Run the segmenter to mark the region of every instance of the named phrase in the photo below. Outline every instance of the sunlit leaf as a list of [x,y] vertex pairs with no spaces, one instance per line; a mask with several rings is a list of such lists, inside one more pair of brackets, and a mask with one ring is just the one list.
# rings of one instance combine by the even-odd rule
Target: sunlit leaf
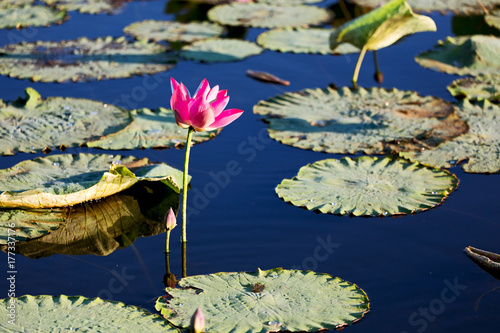
[[28,5],[22,6],[18,5],[14,6],[9,6],[6,4],[0,3],[0,29],[7,28],[20,28],[32,26],[47,26],[54,23],[59,24],[63,22],[66,18],[66,11],[62,10],[56,10],[45,6],[33,5]]
[[469,77],[456,80],[447,87],[448,91],[454,96],[460,98],[466,98],[470,100],[489,100],[493,102],[500,102],[500,75],[481,75],[471,78]]
[[335,277],[310,271],[290,270],[278,268],[263,271],[259,269],[255,272],[227,272],[186,277],[180,280],[179,284],[182,288],[166,288],[167,293],[173,298],[165,300],[162,296],[157,300],[156,307],[175,326],[188,327],[191,316],[199,306],[205,315],[205,331],[216,333],[264,332],[273,331],[316,331],[322,329],[338,329],[361,319],[369,310],[368,296],[356,285]]
[[[468,15],[475,14],[484,14],[484,10],[481,4],[488,10],[500,5],[500,0],[480,0],[480,5],[478,0],[438,0],[440,1],[432,0],[408,0],[408,2],[414,10],[427,12],[436,11],[444,12],[451,11],[455,13]],[[358,5],[366,7],[375,8],[389,1],[390,0],[349,0]]]
[[350,154],[362,152],[369,154],[389,153],[393,151],[415,151],[436,146],[443,141],[454,138],[468,130],[467,125],[458,117],[452,104],[441,99],[428,96],[421,96],[411,91],[388,90],[377,88],[352,90],[344,87],[337,90],[332,88],[320,89],[308,89],[293,93],[286,93],[258,103],[253,112],[264,116],[268,126],[269,135],[274,139],[290,146],[324,152]]
[[63,8],[69,11],[78,11],[82,13],[90,14],[94,14],[103,13],[112,14],[122,7],[124,3],[129,2],[133,0],[41,0],[44,2],[51,5],[55,5],[59,7]]
[[[62,295],[58,296],[42,295],[36,296],[27,295],[16,298],[8,298],[0,300],[0,314],[5,320],[0,321],[0,329],[6,332],[64,332],[68,331],[97,332],[119,332],[126,333],[149,332],[179,332],[173,328],[162,318],[158,315],[149,313],[147,310],[118,302],[106,301],[99,298],[90,299],[82,296],[68,296]],[[9,305],[14,304],[16,317],[12,324],[8,322]]]
[[34,0],[2,0],[0,3],[0,8],[17,7],[24,7],[24,6],[33,4],[36,1]]
[[265,28],[288,27],[296,27],[308,25],[317,25],[331,20],[331,13],[327,10],[323,8],[312,6],[299,5],[295,6],[285,6],[256,3],[232,3],[226,4],[218,5],[210,9],[207,14],[209,19],[224,25],[258,27]]
[[472,247],[473,246],[469,246],[465,248],[465,252],[470,259],[480,267],[487,272],[495,277],[495,278],[500,279],[500,255],[492,252],[486,251]]
[[0,48],[0,74],[18,78],[45,82],[84,81],[130,77],[134,75],[142,75],[158,73],[172,68],[176,58],[166,47],[153,43],[149,43],[145,41],[129,42],[123,37],[117,38],[107,37],[90,40],[84,37],[79,39],[56,42],[52,41],[39,41],[30,43],[10,44]]
[[[489,14],[484,17],[485,21],[488,25],[497,29],[500,30],[500,8],[489,12]],[[499,4],[500,6],[500,2],[499,0]]]
[[254,43],[248,41],[236,39],[223,39],[216,38],[212,39],[201,40],[185,46],[181,50],[181,56],[190,60],[195,60],[203,62],[226,62],[242,60],[250,56],[256,55],[262,53],[262,48]]

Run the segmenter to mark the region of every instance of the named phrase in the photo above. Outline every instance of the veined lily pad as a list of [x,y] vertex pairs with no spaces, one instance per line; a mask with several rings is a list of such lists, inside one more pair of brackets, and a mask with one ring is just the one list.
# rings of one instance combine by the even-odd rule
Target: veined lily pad
[[465,248],[465,252],[470,259],[480,267],[487,272],[496,278],[500,280],[500,255],[498,254],[468,246]]
[[76,10],[82,13],[91,14],[105,13],[112,14],[125,3],[133,0],[41,0],[44,2],[51,5],[56,5],[69,11]]
[[65,10],[56,10],[45,6],[31,5],[9,7],[4,4],[0,6],[0,29],[7,28],[21,28],[31,26],[45,26],[56,23],[60,24],[67,18]]
[[41,237],[58,228],[65,222],[68,215],[69,209],[52,210],[48,211],[44,210],[0,210],[0,245],[4,245],[8,243],[25,241],[31,239]]
[[462,100],[459,105],[459,113],[462,118],[467,121],[470,128],[467,133],[447,142],[442,143],[435,149],[416,152],[400,153],[403,157],[439,167],[449,168],[463,161],[468,161],[463,164],[463,168],[466,172],[475,173],[500,173],[500,107],[485,101],[481,101],[477,105],[473,105],[467,100]]
[[105,37],[92,40],[85,38],[58,42],[48,41],[39,41],[32,43],[11,44],[0,48],[0,74],[18,78],[44,82],[83,81],[131,77],[135,75],[141,75],[158,73],[172,68],[176,57],[163,46],[153,43],[148,43],[144,41],[129,42],[123,37],[117,38]]
[[[36,296],[26,295],[16,298],[9,298],[0,300],[0,314],[5,320],[0,321],[0,328],[6,332],[61,332],[72,331],[99,332],[128,332],[132,333],[143,332],[179,332],[158,315],[150,314],[147,310],[117,302],[105,301],[99,298],[89,299],[82,296],[67,296],[63,295],[57,296],[44,295]],[[14,304],[16,317],[12,324],[8,322],[9,305]]]
[[317,151],[333,153],[356,153],[379,154],[394,151],[412,151],[436,146],[443,141],[451,139],[467,131],[467,125],[458,117],[452,104],[433,97],[424,97],[410,91],[388,90],[377,88],[352,90],[345,87],[337,90],[331,88],[321,89],[308,89],[294,93],[287,93],[259,103],[254,107],[254,113],[264,115],[268,126],[269,135],[274,139],[291,146]]
[[476,35],[471,36],[447,37],[445,41],[439,41],[433,50],[427,51],[420,54],[415,59],[421,66],[450,74],[467,75],[478,75],[482,74],[487,75],[500,74],[500,38],[492,36]]
[[[484,12],[477,0],[442,0],[438,1],[434,0],[408,0],[408,2],[414,10],[419,11],[427,11],[425,12],[436,11],[445,12],[450,11],[457,13],[468,15],[475,14],[483,14]],[[349,0],[352,2],[360,6],[366,7],[375,8],[389,1],[390,0]],[[487,9],[491,10],[496,6],[500,5],[500,0],[481,0],[481,2]]]
[[[179,205],[179,194],[161,183],[155,182],[151,183],[140,183],[125,191],[95,202],[89,202],[67,208],[64,223],[56,230],[45,236],[26,242],[16,243],[16,252],[29,258],[37,258],[48,257],[55,254],[74,255],[96,255],[103,256],[108,255],[118,249],[127,247],[140,237],[147,237],[159,234],[165,231],[164,217],[170,207],[176,209]],[[39,210],[45,217],[55,219],[59,216],[57,210],[52,213],[53,209]],[[12,219],[17,225],[21,225],[15,215]],[[6,253],[7,247],[0,248]]]
[[181,42],[185,42],[189,43],[194,41],[217,37],[225,33],[225,28],[217,24],[206,22],[194,22],[184,23],[169,21],[145,20],[146,21],[136,22],[129,25],[124,28],[124,32],[133,36],[138,39],[158,41]]
[[331,19],[331,13],[327,10],[321,7],[298,5],[299,6],[284,6],[255,3],[233,3],[229,4],[218,5],[210,9],[207,14],[209,19],[224,25],[258,27],[265,28],[288,27],[295,27],[307,25],[316,25],[327,22]]
[[485,76],[481,75],[473,78],[463,78],[453,81],[447,88],[448,90],[453,96],[461,98],[466,98],[470,100],[489,100],[493,102],[500,102],[500,75],[493,75]]
[[275,188],[278,196],[296,206],[305,207],[309,210],[317,210],[323,213],[360,216],[382,216],[406,214],[420,212],[434,207],[442,202],[458,185],[458,179],[449,172],[415,163],[402,159],[390,157],[375,157],[364,156],[356,158],[328,159],[316,162],[303,167],[299,171],[298,175],[291,179],[285,179]]
[[56,147],[72,147],[82,145],[87,141],[106,134],[113,133],[123,128],[131,122],[129,113],[112,105],[108,105],[101,102],[83,99],[53,97],[42,100],[40,95],[33,88],[27,88],[25,92],[26,96],[25,100],[19,99],[13,103],[7,104],[0,100],[0,154],[11,155],[17,152],[40,152],[44,150],[50,150]]
[[339,278],[310,271],[275,269],[263,271],[259,269],[255,272],[227,272],[187,277],[180,280],[179,284],[182,288],[166,288],[167,293],[173,298],[166,300],[161,296],[157,301],[156,308],[175,326],[188,327],[191,316],[198,307],[202,308],[205,318],[205,331],[216,333],[230,332],[234,333],[247,332],[262,333],[270,331],[316,331],[322,329],[337,329],[359,320],[369,311],[369,303],[367,295],[357,286]]
[[24,6],[33,4],[36,1],[34,0],[2,0],[0,3],[0,9],[11,7],[24,7]]
[[237,61],[255,55],[259,54],[263,51],[259,46],[252,42],[236,39],[223,39],[215,38],[211,39],[201,40],[185,46],[181,50],[181,56],[187,59],[200,61],[203,62],[220,62]]
[[[328,44],[330,35],[335,29],[313,28],[278,28],[260,34],[257,38],[257,43],[263,47],[274,51],[300,53],[308,53],[331,54],[332,52]],[[359,52],[359,49],[352,45],[345,43],[335,49],[335,54],[343,54]]]
[[[90,147],[113,150],[152,148],[160,148],[179,147],[185,144],[187,133],[187,129],[181,129],[176,123],[172,110],[162,108],[152,111],[143,107],[143,109],[130,111],[133,118],[132,123],[123,129],[115,133],[110,134],[94,141],[87,142],[87,146]],[[217,135],[221,131],[217,129],[212,131],[195,132],[193,136],[193,142],[198,143],[209,140]]]
[[[2,187],[0,197],[0,208],[40,208],[65,207],[92,200],[103,198],[124,190],[142,180],[149,181],[161,181],[179,193],[180,189],[178,184],[182,184],[182,172],[165,164],[152,164],[146,159],[137,159],[133,157],[122,157],[118,155],[68,154],[60,154],[21,162],[11,168],[0,170],[0,183]],[[134,175],[128,168],[137,168]]]

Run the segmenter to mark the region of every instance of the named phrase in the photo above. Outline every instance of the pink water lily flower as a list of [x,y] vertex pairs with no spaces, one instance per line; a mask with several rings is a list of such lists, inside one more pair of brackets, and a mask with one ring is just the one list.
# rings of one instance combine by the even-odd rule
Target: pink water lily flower
[[227,90],[220,90],[218,85],[210,89],[208,81],[204,78],[196,92],[192,98],[183,83],[179,84],[175,79],[171,78],[171,82],[172,96],[170,101],[171,107],[174,112],[177,125],[183,128],[187,128],[192,127],[195,131],[199,132],[207,130],[213,130],[228,125],[241,115],[244,111],[237,109],[230,109],[224,110],[228,103],[229,99],[227,95]]

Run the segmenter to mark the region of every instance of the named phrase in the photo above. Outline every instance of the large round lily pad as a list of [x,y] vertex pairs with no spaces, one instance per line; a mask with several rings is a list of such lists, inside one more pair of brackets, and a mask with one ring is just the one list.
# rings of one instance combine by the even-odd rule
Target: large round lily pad
[[[166,321],[158,315],[149,313],[147,310],[117,302],[105,301],[99,298],[89,299],[82,296],[67,296],[63,295],[57,296],[44,295],[36,296],[27,295],[16,298],[8,298],[0,300],[0,314],[4,320],[0,321],[0,328],[5,332],[65,332],[78,331],[91,333],[104,332],[128,332],[132,333],[143,332],[179,332]],[[10,304],[14,304],[16,318],[11,325],[8,321]]]
[[500,74],[500,39],[494,36],[476,35],[470,36],[447,37],[445,41],[439,41],[433,50],[426,51],[418,55],[415,59],[421,66],[450,74],[467,75],[478,75],[482,74],[487,75]]
[[[185,143],[187,135],[187,129],[180,128],[176,123],[174,113],[168,109],[160,108],[153,111],[145,108],[136,110],[130,112],[133,119],[132,123],[120,131],[102,137],[98,140],[87,142],[87,146],[90,147],[112,150],[155,148],[182,147]],[[220,131],[220,128],[212,131],[195,132],[192,139],[194,143],[198,143],[209,140],[217,135]]]
[[250,56],[256,55],[262,53],[262,48],[254,43],[248,41],[236,39],[224,39],[215,38],[211,39],[201,40],[185,46],[181,50],[181,56],[187,59],[200,61],[203,62],[226,62],[242,60]]
[[479,75],[481,76],[462,78],[454,81],[447,87],[448,91],[454,96],[460,98],[466,98],[470,100],[489,100],[493,102],[500,102],[500,75]]
[[129,42],[123,37],[117,38],[107,37],[90,40],[84,37],[79,39],[56,42],[50,41],[39,41],[31,43],[10,44],[0,48],[0,74],[18,78],[45,82],[84,81],[130,77],[134,75],[141,75],[158,73],[172,68],[175,57],[166,47],[153,43],[149,43],[145,41]]
[[217,37],[225,33],[225,28],[217,24],[206,22],[193,22],[185,23],[169,21],[145,20],[146,21],[136,22],[129,25],[124,28],[124,32],[133,36],[137,39],[158,41],[181,42],[186,42],[188,43],[199,40]]
[[266,101],[260,101],[254,108],[254,113],[265,116],[269,133],[272,138],[285,144],[300,148],[332,153],[356,153],[379,154],[394,151],[410,151],[437,146],[441,142],[455,137],[467,131],[466,123],[458,117],[452,104],[441,99],[428,96],[421,96],[411,91],[388,90],[377,88],[352,90],[345,87],[338,89],[309,89],[277,96]]
[[255,3],[233,3],[229,4],[218,5],[210,9],[207,14],[209,19],[224,25],[268,28],[287,27],[296,27],[308,25],[317,25],[329,21],[332,15],[328,10],[319,7],[302,5],[294,6],[284,6]]
[[133,0],[41,0],[44,2],[51,5],[55,5],[59,7],[63,8],[69,11],[78,11],[82,13],[90,14],[94,14],[103,13],[112,14],[118,10],[125,3],[132,1]]
[[486,101],[482,101],[473,106],[468,100],[464,100],[459,103],[459,113],[462,118],[467,121],[470,128],[467,133],[447,142],[444,142],[435,149],[416,152],[400,153],[406,158],[435,166],[448,168],[463,162],[462,166],[466,172],[475,173],[500,173],[500,107]]
[[298,175],[291,179],[284,179],[276,188],[277,195],[296,206],[331,214],[362,216],[382,216],[406,214],[420,212],[434,207],[442,202],[458,185],[458,179],[447,171],[430,167],[417,163],[398,158],[388,157],[377,158],[377,157],[362,156],[354,159],[348,157],[340,159],[325,159],[300,168]]
[[[313,28],[279,28],[267,31],[261,34],[257,38],[257,43],[263,47],[274,51],[300,53],[307,53],[332,54],[332,51],[329,46],[329,36],[335,29]],[[357,53],[360,50],[353,45],[345,43],[335,49],[335,54]]]
[[57,10],[45,6],[31,5],[20,6],[18,5],[10,7],[4,4],[0,6],[0,29],[7,28],[22,28],[30,26],[46,26],[54,23],[59,24],[63,22],[67,18],[65,10]]
[[[21,162],[11,168],[0,170],[0,208],[44,208],[72,206],[76,204],[109,196],[124,190],[142,180],[147,181],[161,181],[179,193],[182,182],[182,172],[165,164],[152,164],[146,159],[137,159],[133,157],[122,157],[118,155],[70,154],[59,154]],[[128,168],[132,168],[135,173],[131,172]]]
[[40,95],[33,88],[27,88],[25,92],[27,97],[8,104],[0,100],[0,154],[11,155],[17,152],[40,152],[44,150],[50,150],[57,147],[73,147],[82,145],[87,141],[118,131],[128,125],[131,121],[129,113],[117,107],[100,102],[84,99],[53,97],[42,100]]
[[2,0],[0,3],[0,8],[17,7],[24,7],[24,6],[33,4],[36,1],[34,0]]
[[[478,2],[477,0],[442,0],[438,1],[434,0],[408,0],[408,4],[416,11],[426,11],[424,12],[437,11],[444,12],[451,11],[455,13],[468,15],[475,14],[484,14],[483,8]],[[350,0],[351,2],[364,7],[375,8],[389,1],[390,0]],[[500,0],[481,0],[481,3],[489,10],[493,9],[496,6],[500,6]]]
[[322,329],[337,329],[361,319],[365,313],[369,311],[369,301],[365,293],[356,285],[335,277],[310,271],[276,269],[263,271],[259,269],[255,272],[227,272],[187,277],[180,280],[179,284],[182,288],[166,288],[167,293],[173,298],[167,299],[160,297],[157,301],[156,308],[171,322],[177,326],[188,327],[191,316],[199,306],[205,315],[205,331],[216,333],[233,332],[231,333],[281,331],[316,331]]

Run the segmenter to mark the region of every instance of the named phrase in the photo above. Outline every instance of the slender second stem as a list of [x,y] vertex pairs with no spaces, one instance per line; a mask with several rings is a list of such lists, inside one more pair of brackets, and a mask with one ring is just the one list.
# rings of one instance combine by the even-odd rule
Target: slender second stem
[[171,230],[168,230],[167,228],[166,233],[166,237],[165,248],[165,252],[168,256],[169,253],[169,249],[170,235]]
[[189,159],[191,144],[192,137],[194,130],[192,127],[189,127],[187,137],[186,143],[185,158],[184,164],[183,183],[182,207],[182,235],[181,242],[184,243],[187,241],[186,236],[187,212],[187,198],[188,176]]
[[367,48],[365,47],[363,47],[360,52],[355,68],[355,69],[352,80],[354,88],[356,89],[357,87],[357,81],[362,62],[364,57],[367,50]]

